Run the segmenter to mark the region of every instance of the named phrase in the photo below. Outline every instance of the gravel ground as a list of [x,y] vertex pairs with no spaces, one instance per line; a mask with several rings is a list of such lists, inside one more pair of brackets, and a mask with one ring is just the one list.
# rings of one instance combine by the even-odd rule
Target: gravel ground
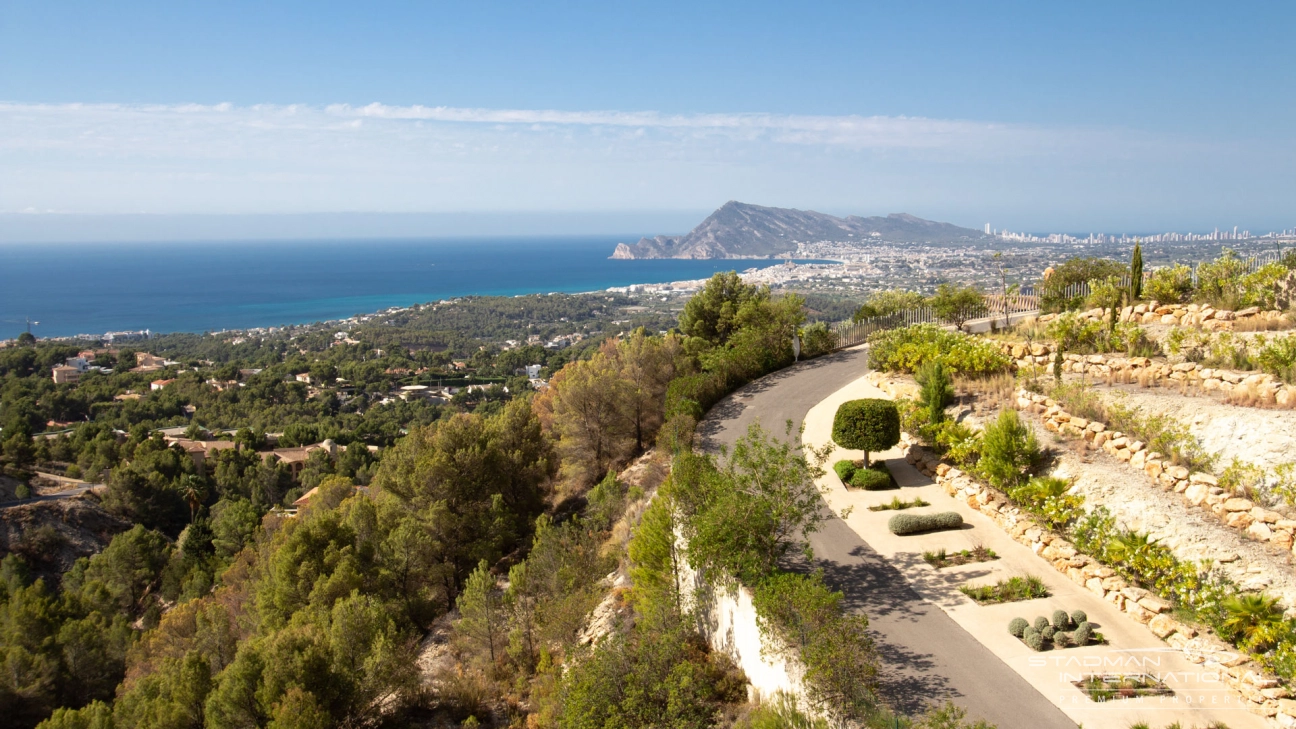
[[1143,388],[1136,385],[1106,386],[1098,383],[1094,389],[1106,399],[1138,408],[1144,412],[1165,414],[1186,425],[1207,451],[1218,454],[1217,467],[1222,469],[1234,458],[1269,468],[1284,463],[1296,461],[1296,411],[1230,405],[1211,395],[1182,396],[1175,388]]

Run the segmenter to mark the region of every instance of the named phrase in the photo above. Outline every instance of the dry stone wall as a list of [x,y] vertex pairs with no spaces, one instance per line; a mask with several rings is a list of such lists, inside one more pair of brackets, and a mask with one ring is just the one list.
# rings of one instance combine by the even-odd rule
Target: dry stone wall
[[[1165,360],[1109,354],[1093,354],[1087,355],[1068,353],[1063,355],[1062,372],[1087,375],[1096,378],[1112,378],[1157,384],[1182,383],[1205,392],[1247,392],[1254,396],[1258,404],[1285,407],[1296,407],[1296,387],[1286,384],[1271,374],[1204,367],[1200,363],[1184,362],[1173,363]],[[1056,351],[1054,345],[1039,343],[1023,344],[1001,343],[1002,350],[1013,359],[1018,368],[1037,367],[1051,367]]]
[[[1118,321],[1145,324],[1157,324],[1179,326],[1195,326],[1210,331],[1232,331],[1236,321],[1257,318],[1261,320],[1282,320],[1287,316],[1279,310],[1263,310],[1258,307],[1251,307],[1235,311],[1214,309],[1208,305],[1190,304],[1161,304],[1155,300],[1144,304],[1124,307],[1118,314]],[[1096,321],[1106,321],[1110,316],[1111,309],[1097,308],[1078,313],[1083,318]],[[1058,318],[1059,314],[1046,314],[1039,317],[1041,324]]]
[[1230,493],[1220,486],[1216,476],[1209,473],[1189,471],[1186,467],[1174,464],[1167,455],[1149,449],[1146,444],[1123,432],[1110,430],[1106,424],[1069,414],[1056,401],[1037,393],[1020,390],[1015,394],[1017,409],[1040,415],[1046,429],[1067,438],[1082,439],[1091,449],[1102,449],[1134,470],[1143,472],[1164,490],[1175,492],[1191,505],[1205,509],[1226,525],[1243,532],[1250,538],[1267,543],[1279,550],[1296,554],[1293,549],[1296,521],[1281,512],[1266,508],[1248,499]]

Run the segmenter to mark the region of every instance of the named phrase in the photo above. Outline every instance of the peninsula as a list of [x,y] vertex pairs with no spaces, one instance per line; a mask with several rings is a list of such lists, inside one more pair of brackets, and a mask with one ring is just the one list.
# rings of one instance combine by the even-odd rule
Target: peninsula
[[643,238],[635,244],[618,243],[611,259],[682,258],[699,259],[768,258],[795,254],[799,244],[823,242],[874,244],[885,242],[951,243],[977,241],[987,237],[981,231],[923,219],[903,213],[871,217],[849,216],[841,218],[819,212],[761,206],[732,201],[726,203],[686,235]]

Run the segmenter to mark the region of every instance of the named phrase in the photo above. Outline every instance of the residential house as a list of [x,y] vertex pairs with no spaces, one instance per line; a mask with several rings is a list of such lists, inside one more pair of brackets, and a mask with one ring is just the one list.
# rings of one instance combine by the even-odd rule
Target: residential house
[[72,366],[60,365],[52,368],[52,375],[54,384],[74,384],[78,382],[82,374],[82,370]]
[[150,390],[155,391],[161,390],[176,380],[172,378],[170,379],[163,379],[155,380],[150,383]]

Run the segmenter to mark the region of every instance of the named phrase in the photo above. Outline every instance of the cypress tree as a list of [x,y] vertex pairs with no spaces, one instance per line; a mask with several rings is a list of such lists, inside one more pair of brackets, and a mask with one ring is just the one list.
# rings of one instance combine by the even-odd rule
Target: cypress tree
[[1130,282],[1130,290],[1131,302],[1136,301],[1141,298],[1143,282],[1143,259],[1141,249],[1141,245],[1137,241],[1132,253],[1130,272],[1131,277]]

